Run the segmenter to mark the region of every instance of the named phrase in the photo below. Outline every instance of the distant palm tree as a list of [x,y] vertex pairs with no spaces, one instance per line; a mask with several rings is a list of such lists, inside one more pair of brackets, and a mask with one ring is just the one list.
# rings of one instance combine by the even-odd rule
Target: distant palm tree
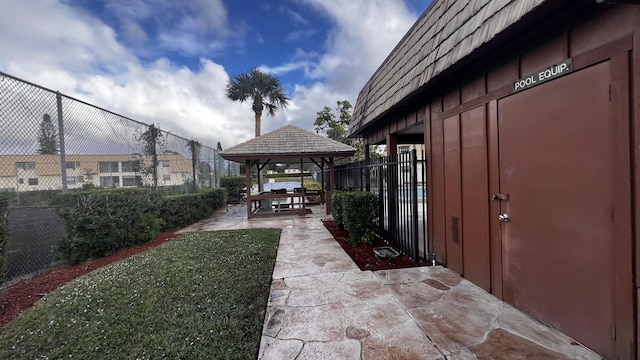
[[255,137],[260,136],[261,122],[262,111],[266,108],[269,115],[274,116],[278,108],[286,108],[289,99],[284,95],[284,91],[279,79],[258,69],[253,69],[246,73],[237,75],[226,84],[226,97],[231,100],[243,102],[250,99],[253,103],[252,108],[255,114]]

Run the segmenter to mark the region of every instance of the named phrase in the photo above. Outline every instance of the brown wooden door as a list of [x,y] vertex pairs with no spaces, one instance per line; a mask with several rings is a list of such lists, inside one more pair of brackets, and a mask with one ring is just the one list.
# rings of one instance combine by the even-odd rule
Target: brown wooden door
[[614,191],[629,191],[624,189],[615,189],[616,131],[610,108],[610,67],[608,61],[499,100],[498,105],[500,192],[510,196],[501,202],[501,213],[509,215],[509,221],[501,224],[502,237],[503,295],[505,300],[534,317],[558,329],[608,358],[615,358],[615,336],[614,219]]

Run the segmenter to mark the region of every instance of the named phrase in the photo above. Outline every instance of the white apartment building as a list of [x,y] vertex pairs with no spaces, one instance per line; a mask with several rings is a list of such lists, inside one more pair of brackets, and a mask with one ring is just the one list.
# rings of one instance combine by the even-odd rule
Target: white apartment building
[[[132,155],[66,155],[66,180],[68,189],[80,188],[85,184],[92,184],[97,187],[133,187],[153,184],[153,176],[151,170],[151,156]],[[0,159],[0,191],[25,191],[62,189],[62,176],[60,155],[2,155]],[[191,160],[179,154],[163,154],[158,156],[158,186],[181,185],[193,177]]]

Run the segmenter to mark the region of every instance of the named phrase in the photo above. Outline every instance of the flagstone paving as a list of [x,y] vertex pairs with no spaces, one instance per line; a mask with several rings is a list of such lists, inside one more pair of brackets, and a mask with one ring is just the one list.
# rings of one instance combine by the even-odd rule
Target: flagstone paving
[[305,359],[353,359],[374,360],[397,359],[556,359],[602,359],[597,355],[561,333],[538,322],[442,266],[376,271],[360,271],[322,224],[321,219],[331,217],[324,214],[324,207],[312,207],[314,213],[304,216],[285,216],[247,220],[245,207],[231,205],[228,211],[220,211],[214,217],[187,228],[183,232],[264,227],[282,228],[282,232],[269,297],[258,358],[262,360]]

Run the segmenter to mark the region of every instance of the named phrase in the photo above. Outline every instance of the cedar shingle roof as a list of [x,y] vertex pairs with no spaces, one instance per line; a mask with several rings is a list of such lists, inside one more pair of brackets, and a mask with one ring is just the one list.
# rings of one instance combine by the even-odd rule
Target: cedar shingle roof
[[451,66],[467,56],[510,26],[519,21],[522,17],[547,0],[435,0],[419,18],[361,90],[356,103],[349,133],[354,134],[377,118]]
[[224,159],[236,161],[242,161],[248,159],[257,159],[288,160],[292,161],[295,159],[329,157],[339,158],[351,156],[355,153],[356,149],[348,145],[291,125],[288,125],[275,130],[229,148],[219,153]]

